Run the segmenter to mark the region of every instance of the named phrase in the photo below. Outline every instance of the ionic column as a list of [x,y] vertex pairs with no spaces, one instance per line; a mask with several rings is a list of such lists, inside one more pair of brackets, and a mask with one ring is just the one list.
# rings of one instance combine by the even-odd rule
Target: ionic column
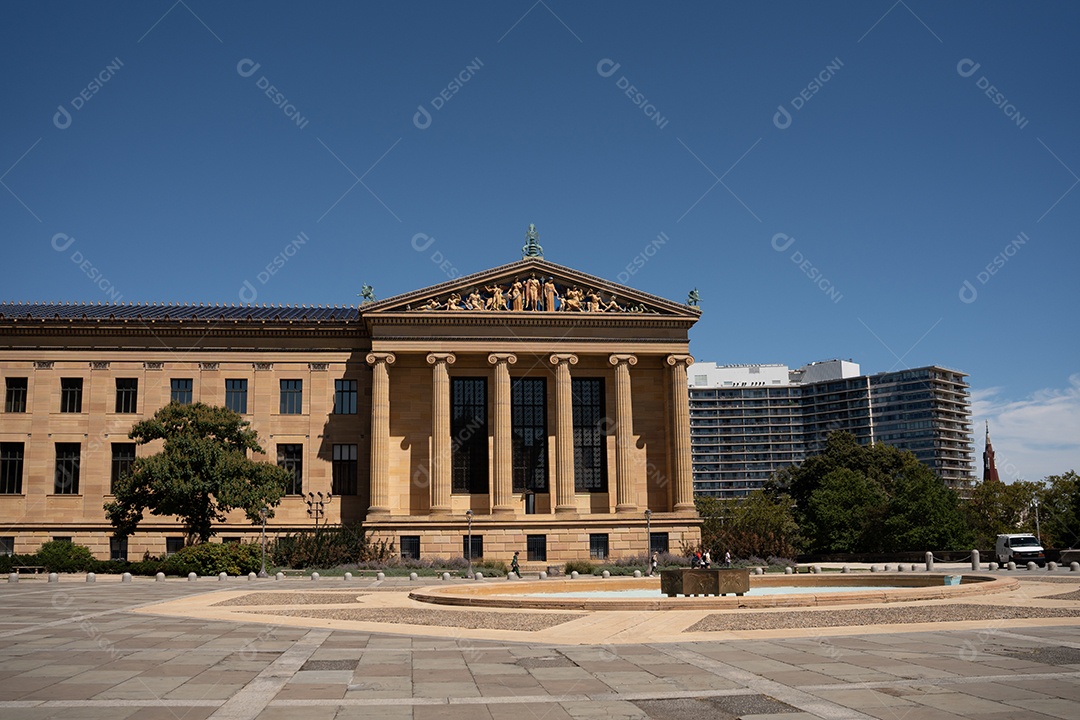
[[576,513],[575,498],[574,445],[573,438],[573,399],[570,366],[578,363],[578,356],[571,354],[552,354],[549,359],[550,363],[556,366],[556,430],[555,434],[556,452],[555,483],[556,513]]
[[494,366],[494,399],[495,403],[494,422],[494,460],[493,477],[494,481],[492,510],[493,514],[508,514],[514,512],[512,501],[513,492],[512,485],[512,430],[511,407],[511,383],[508,366],[517,362],[516,355],[503,353],[493,353],[488,356],[488,362]]
[[451,510],[451,470],[452,466],[450,412],[450,383],[447,367],[457,361],[453,353],[429,353],[426,358],[427,362],[433,366],[432,395],[432,449],[430,481],[430,514],[435,515],[449,514]]
[[672,412],[671,423],[673,438],[671,445],[673,456],[672,466],[674,475],[673,490],[673,511],[681,513],[696,513],[693,496],[692,461],[690,430],[689,399],[686,368],[695,361],[691,355],[668,355],[666,361],[671,368],[669,382]]
[[615,366],[616,374],[616,512],[621,513],[636,512],[637,508],[633,501],[633,428],[631,383],[629,367],[637,364],[637,358],[633,355],[612,354],[608,361]]
[[389,383],[388,366],[394,363],[396,359],[395,354],[371,352],[365,359],[373,367],[372,397],[370,488],[370,504],[368,515],[390,515],[389,488],[389,451],[390,437],[389,416]]

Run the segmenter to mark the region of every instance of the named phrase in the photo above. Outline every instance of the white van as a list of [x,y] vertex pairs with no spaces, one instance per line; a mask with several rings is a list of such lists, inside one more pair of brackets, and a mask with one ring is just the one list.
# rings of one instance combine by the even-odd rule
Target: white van
[[1030,534],[999,534],[996,539],[995,556],[998,563],[1003,564],[1012,561],[1020,565],[1025,565],[1029,562],[1036,562],[1041,568],[1046,562],[1045,551],[1038,539]]

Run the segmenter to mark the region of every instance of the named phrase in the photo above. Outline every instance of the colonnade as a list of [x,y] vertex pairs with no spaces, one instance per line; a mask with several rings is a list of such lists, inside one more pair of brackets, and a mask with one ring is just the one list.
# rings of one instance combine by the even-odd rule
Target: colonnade
[[[670,510],[679,513],[694,513],[688,396],[686,368],[694,361],[690,355],[669,355],[664,358],[668,371],[670,416],[667,420],[670,463],[673,478]],[[430,511],[433,516],[451,514],[452,451],[449,367],[457,360],[455,353],[431,352],[425,358],[432,367],[432,447],[430,481]],[[555,369],[555,463],[551,491],[556,516],[577,514],[575,499],[572,378],[571,368],[579,362],[577,353],[552,353],[547,360]],[[397,359],[393,352],[371,352],[366,359],[373,369],[370,485],[371,503],[368,513],[372,520],[390,515],[390,367]],[[494,370],[493,394],[492,515],[513,515],[511,388],[510,367],[518,361],[513,353],[489,353],[487,360]],[[635,495],[632,395],[630,369],[639,362],[634,354],[610,354],[608,360],[615,370],[615,511],[620,514],[637,514]]]

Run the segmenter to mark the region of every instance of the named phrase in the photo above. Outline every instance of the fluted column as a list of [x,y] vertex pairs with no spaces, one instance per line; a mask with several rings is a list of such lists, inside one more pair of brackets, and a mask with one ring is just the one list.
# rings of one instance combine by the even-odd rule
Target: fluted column
[[665,362],[672,368],[669,375],[672,416],[670,420],[673,436],[671,446],[673,454],[673,511],[681,513],[696,513],[693,497],[692,462],[690,431],[689,398],[686,368],[695,361],[691,355],[668,355]]
[[389,412],[389,381],[388,366],[393,364],[396,359],[395,354],[371,352],[365,359],[373,368],[370,473],[370,504],[367,515],[390,515],[389,487],[389,445],[390,441]]
[[556,466],[555,481],[556,513],[576,513],[575,496],[573,422],[573,402],[570,366],[578,362],[577,356],[572,354],[552,354],[549,359],[550,363],[556,366]]
[[452,466],[450,412],[450,385],[448,367],[457,360],[453,353],[429,353],[426,358],[427,362],[433,366],[432,395],[432,448],[430,482],[430,514],[435,515],[451,514],[451,470]]
[[509,514],[515,512],[512,504],[513,490],[511,396],[511,383],[508,366],[517,362],[516,355],[504,353],[493,353],[488,356],[488,362],[494,366],[494,398],[495,404],[494,421],[494,469],[493,476],[494,480],[492,514]]
[[633,355],[612,354],[609,358],[609,362],[616,367],[616,422],[615,426],[616,444],[616,513],[636,513],[637,507],[633,501],[634,497],[633,486],[634,479],[632,470],[633,462],[633,426],[631,380],[629,368],[637,363],[637,358]]

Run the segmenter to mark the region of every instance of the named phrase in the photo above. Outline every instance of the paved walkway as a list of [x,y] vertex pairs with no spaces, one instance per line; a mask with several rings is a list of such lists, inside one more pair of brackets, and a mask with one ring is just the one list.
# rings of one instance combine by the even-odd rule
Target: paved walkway
[[[991,611],[1080,610],[1080,573],[1017,573],[1023,581],[1017,593],[987,597],[976,603],[992,620],[821,628],[811,611],[775,610],[773,620],[798,618],[807,626],[765,630],[687,632],[679,613],[590,613],[530,631],[512,627],[533,622],[516,610],[503,619],[511,629],[472,628],[464,615],[443,625],[401,624],[406,610],[446,611],[403,601],[409,582],[356,579],[348,586],[339,578],[254,582],[216,579],[85,583],[72,577],[50,585],[43,578],[0,585],[0,718],[7,720],[78,720],[325,719],[357,717],[552,720],[563,718],[762,718],[783,713],[790,718],[879,718],[911,720],[946,718],[1077,718],[1080,714],[1080,620],[1075,617],[999,619]],[[377,600],[390,622],[350,621],[269,614],[340,607],[359,595]],[[931,618],[942,603],[910,603]],[[289,605],[274,604],[270,591],[292,596]],[[234,612],[221,618],[202,616],[212,607],[212,613]]]

